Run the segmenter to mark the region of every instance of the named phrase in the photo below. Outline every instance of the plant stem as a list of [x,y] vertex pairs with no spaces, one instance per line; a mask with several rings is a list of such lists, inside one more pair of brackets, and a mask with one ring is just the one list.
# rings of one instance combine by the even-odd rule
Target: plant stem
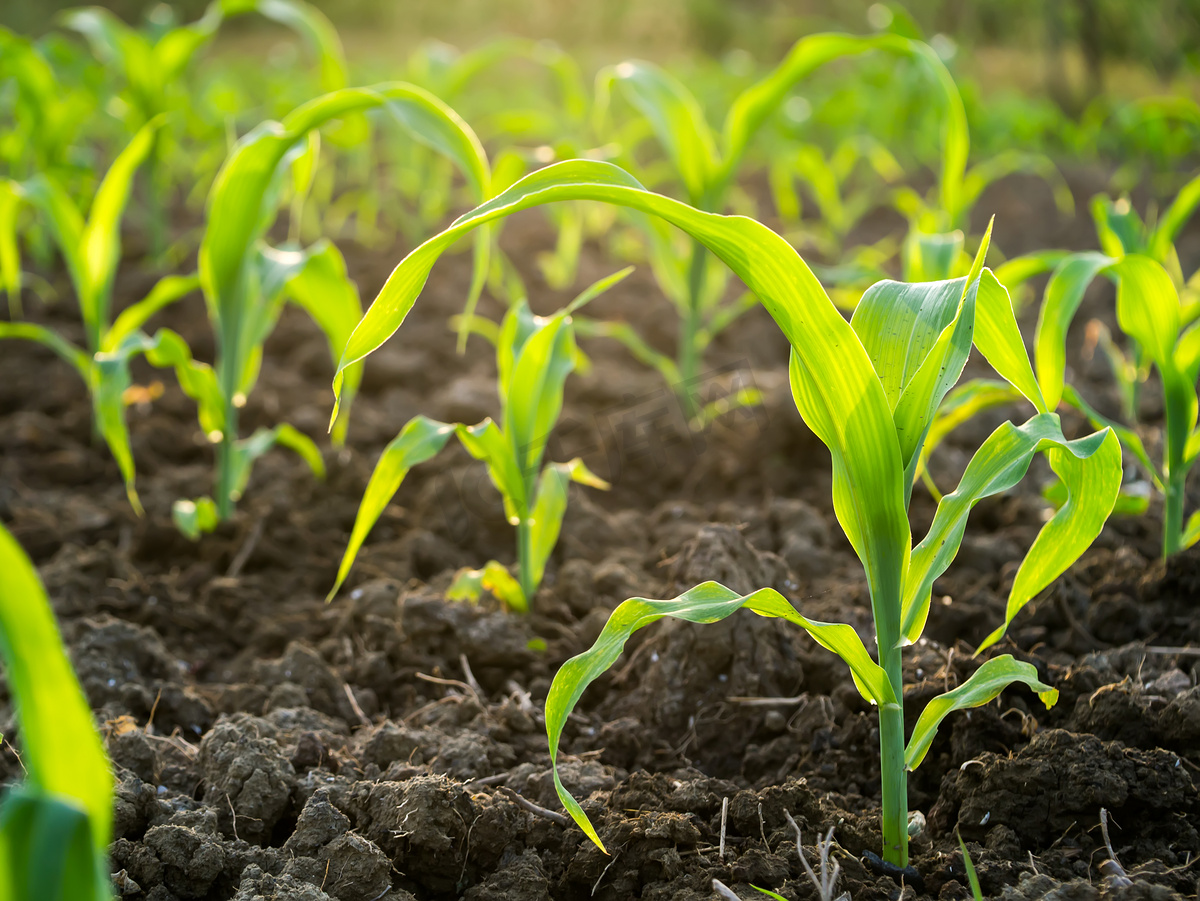
[[1169,557],[1180,550],[1182,545],[1184,488],[1185,478],[1172,473],[1168,476],[1165,486],[1165,500],[1163,530],[1163,558]]
[[691,420],[698,411],[693,393],[699,361],[697,337],[701,322],[701,307],[706,257],[706,250],[703,244],[694,239],[688,277],[688,304],[686,313],[682,319],[678,351],[678,365],[681,381],[677,389],[687,418]]
[[883,859],[902,867],[908,866],[908,836],[907,775],[904,760],[905,743],[903,706],[902,653],[893,637],[880,635],[880,649],[881,663],[893,687],[898,703],[893,707],[881,707],[878,712],[880,740]]
[[224,426],[222,437],[217,450],[217,468],[216,503],[219,519],[223,522],[232,516],[234,507],[235,443],[237,439],[238,411],[231,398],[227,396],[225,405]]
[[519,583],[526,598],[527,603],[531,608],[534,593],[537,587],[534,583],[533,572],[532,533],[530,517],[526,515],[521,517],[517,525],[517,551],[519,574]]

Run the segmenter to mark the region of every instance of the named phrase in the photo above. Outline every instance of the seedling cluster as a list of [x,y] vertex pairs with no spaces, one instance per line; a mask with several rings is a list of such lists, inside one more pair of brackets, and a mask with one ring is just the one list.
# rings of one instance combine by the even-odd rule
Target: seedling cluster
[[[572,819],[601,850],[605,842],[556,769],[564,727],[588,686],[616,663],[632,634],[664,618],[711,624],[744,610],[790,622],[839,659],[878,719],[882,858],[899,869],[909,865],[908,774],[922,763],[946,717],[987,703],[1018,682],[1051,707],[1059,694],[1032,663],[990,651],[970,678],[929,700],[906,732],[903,656],[924,635],[936,581],[954,563],[976,504],[1014,489],[1041,455],[1052,473],[1045,520],[1012,577],[1003,618],[978,645],[977,655],[1000,643],[1017,615],[1089,549],[1113,512],[1162,518],[1162,555],[1170,556],[1200,541],[1200,512],[1187,503],[1187,478],[1199,455],[1200,273],[1185,274],[1174,243],[1200,201],[1200,176],[1184,184],[1163,214],[1143,220],[1126,199],[1094,198],[1097,248],[1075,253],[1049,248],[1007,259],[979,216],[987,185],[1016,171],[1040,176],[1061,211],[1073,213],[1072,191],[1046,153],[1002,148],[972,158],[968,109],[948,62],[897,8],[876,34],[808,34],[758,78],[715,69],[702,79],[636,59],[601,67],[591,83],[573,57],[550,44],[503,38],[466,53],[426,43],[389,80],[359,87],[331,22],[302,0],[215,0],[194,23],[153,19],[138,29],[97,7],[64,12],[52,39],[30,40],[0,28],[0,278],[8,303],[0,339],[39,342],[76,370],[92,403],[95,435],[112,456],[136,516],[167,517],[193,542],[235,517],[257,460],[277,446],[292,450],[322,479],[333,449],[353,448],[352,407],[369,355],[396,339],[440,257],[465,250],[470,277],[453,328],[461,355],[493,349],[500,415],[473,424],[412,416],[377,458],[327,597],[333,603],[393,496],[453,439],[485,467],[515,534],[513,556],[459,572],[445,593],[451,601],[478,602],[488,593],[515,614],[536,610],[568,509],[570,486],[611,487],[580,460],[545,459],[572,372],[588,368],[591,343],[615,339],[675,391],[689,429],[702,430],[730,407],[705,405],[694,391],[706,355],[725,330],[761,304],[788,342],[790,390],[799,416],[830,452],[833,514],[861,564],[870,598],[872,630],[813,619],[771,586],[743,594],[708,580],[671,599],[629,598],[613,609],[593,646],[557,668],[544,705],[556,793]],[[111,831],[112,777],[35,571],[13,538],[0,526],[0,651],[19,710],[27,780],[0,805],[0,900],[109,898],[105,853]],[[194,401],[199,429],[211,446],[212,484],[166,510],[142,508],[128,411],[147,363]],[[256,387],[271,335],[289,302],[309,314],[328,342],[334,399],[327,437],[281,422],[244,435],[240,415]],[[632,272],[620,267],[547,316],[529,271],[560,292],[574,285],[589,242],[611,259],[644,263],[679,321],[673,350],[629,322],[581,312]],[[253,13],[296,32],[317,62],[315,80],[260,73],[258,84],[199,65],[227,19]],[[805,97],[831,88],[858,92],[876,107],[922,107],[869,135],[855,124],[834,131]],[[385,254],[398,234],[410,249],[365,309],[341,248],[351,240]],[[1010,415],[974,451],[952,490],[936,450],[955,428],[986,409]],[[541,207],[556,239],[539,257],[500,243],[506,218]],[[203,303],[212,331],[208,358],[155,318],[172,306]],[[1099,351],[1109,362],[1120,410],[1075,387],[1069,361]],[[1115,331],[1099,321],[1072,329],[1089,284],[1103,277],[1115,284]],[[115,310],[114,298],[133,246],[157,278],[144,298]],[[39,320],[57,271],[78,306],[78,327],[59,332]],[[1029,353],[1019,325],[1031,279],[1048,273]],[[801,861],[824,898],[833,895],[839,872],[826,834],[817,877],[802,854]],[[860,225],[880,209],[901,214],[904,230],[865,244]],[[912,493],[930,491],[937,507],[924,535],[913,535]],[[516,73],[519,87],[494,100],[487,82]],[[993,374],[959,383],[973,353]],[[484,298],[503,310],[497,321],[479,313]],[[733,404],[759,404],[757,391],[744,391]],[[65,148],[83,141],[91,150],[82,160]]]

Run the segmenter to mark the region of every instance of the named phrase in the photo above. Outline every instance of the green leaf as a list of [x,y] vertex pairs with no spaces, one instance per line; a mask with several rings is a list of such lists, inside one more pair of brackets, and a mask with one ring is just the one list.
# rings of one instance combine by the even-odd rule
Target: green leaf
[[32,323],[21,323],[0,322],[0,339],[6,338],[31,340],[48,348],[73,367],[83,380],[90,385],[92,362],[91,357],[85,352],[44,326]]
[[293,451],[302,458],[317,478],[325,478],[325,467],[319,448],[310,438],[287,423],[282,423],[270,428],[259,428],[250,437],[237,441],[234,447],[235,454],[233,488],[232,494],[236,501],[241,496],[248,482],[253,463],[277,444]]
[[1117,281],[1117,320],[1123,331],[1137,341],[1142,351],[1147,353],[1159,371],[1164,390],[1166,429],[1163,474],[1165,483],[1185,472],[1185,454],[1189,436],[1197,421],[1197,385],[1176,365],[1175,350],[1182,324],[1182,313],[1178,293],[1165,269],[1158,263],[1145,256],[1129,254],[1109,268]]
[[528,504],[528,495],[522,473],[511,443],[494,421],[489,418],[473,426],[456,424],[456,433],[464,448],[474,457],[484,462],[487,466],[490,478],[503,497],[507,519],[513,526],[518,523]]
[[113,162],[100,185],[93,200],[88,220],[80,236],[83,281],[76,283],[83,317],[92,341],[91,350],[99,350],[103,332],[108,326],[113,281],[120,256],[120,224],[130,193],[134,174],[152,150],[162,119],[155,119],[143,126]]
[[1048,412],[1048,407],[1034,374],[1015,317],[1008,292],[989,269],[981,274],[978,297],[974,343],[992,366],[1002,377],[1020,391],[1040,413]]
[[1002,655],[985,662],[961,685],[932,699],[923,710],[914,728],[905,752],[905,765],[908,770],[915,770],[927,753],[942,720],[952,712],[982,706],[995,698],[1012,683],[1020,682],[1035,690],[1046,708],[1053,707],[1058,698],[1059,691],[1039,681],[1036,667],[1029,663],[1017,661],[1010,655]]
[[904,276],[906,282],[921,282],[945,280],[953,276],[963,250],[964,238],[962,231],[955,231],[943,234],[929,234],[914,230],[910,234],[904,245],[905,255]]
[[864,344],[891,404],[902,462],[906,469],[918,453],[939,403],[961,373],[970,352],[975,316],[976,284],[968,288],[967,278],[948,281],[907,284],[890,281],[879,282],[866,291],[850,322]]
[[1057,266],[1069,255],[1066,251],[1056,250],[1046,250],[1033,252],[1012,258],[995,267],[993,273],[998,281],[1012,294],[1028,280],[1051,270]]
[[[973,379],[955,388],[947,394],[931,424],[921,449],[921,459],[916,472],[918,476],[926,472],[928,459],[949,433],[984,410],[1009,405],[1022,399],[1021,393],[1004,380]],[[941,500],[940,495],[935,495],[935,499]]]
[[17,223],[22,197],[19,185],[10,179],[0,178],[0,285],[7,294],[10,318],[15,319],[20,315],[20,297],[21,279],[19,246],[17,240]]
[[984,901],[984,899],[976,871],[968,851],[956,827],[955,833],[963,858],[963,864],[968,880],[974,901]]
[[762,589],[744,596],[711,580],[697,586],[672,600],[629,599],[617,606],[591,648],[565,662],[555,675],[546,700],[546,724],[555,785],[560,801],[575,822],[596,845],[604,851],[604,845],[583,810],[562,784],[557,769],[557,757],[562,731],[571,712],[587,687],[616,662],[629,638],[636,631],[664,617],[671,617],[694,623],[713,623],[725,618],[744,607],[762,616],[782,618],[803,628],[821,645],[841,657],[851,669],[856,684],[865,697],[879,705],[895,704],[896,698],[886,674],[870,657],[854,629],[848,625],[814,622],[800,615],[784,597],[772,589]]
[[1067,331],[1088,286],[1099,272],[1114,261],[1103,254],[1089,252],[1070,255],[1058,264],[1046,287],[1035,336],[1034,352],[1041,391],[1048,409],[1054,410],[1062,398],[1064,384]]
[[[1121,455],[1116,437],[1108,429],[1075,441],[1065,440],[1057,414],[1037,414],[1020,427],[1005,422],[988,437],[970,461],[955,492],[941,499],[927,535],[913,550],[903,589],[901,629],[902,643],[911,644],[919,638],[927,619],[933,582],[949,567],[960,547],[970,510],[982,499],[1010,489],[1024,477],[1035,453],[1046,450],[1052,467],[1068,487],[1069,500],[1042,529],[1022,563],[1009,596],[1008,622],[1031,598],[1069,567],[1094,539],[1114,506],[1121,481]],[[1002,637],[1006,625],[989,637],[983,648]]]
[[683,84],[663,69],[651,63],[633,60],[620,63],[604,75],[620,85],[627,99],[647,120],[683,183],[693,204],[703,206],[718,166],[716,143],[711,129],[698,102]]
[[167,306],[198,290],[200,286],[199,278],[195,275],[184,276],[168,275],[159,280],[144,299],[131,305],[119,314],[104,336],[101,350],[114,350],[125,337],[141,328],[152,316]]
[[1009,624],[1026,604],[1070,566],[1097,537],[1116,503],[1122,481],[1120,444],[1114,432],[1106,430],[1072,442],[1064,442],[1057,436],[1042,440],[1052,470],[1067,487],[1069,499],[1042,528],[1018,569],[1007,601],[1005,623],[986,638],[977,651],[987,648],[1003,637]]
[[73,802],[51,796],[35,789],[20,787],[11,790],[0,803],[0,899],[53,899],[59,901],[110,901],[112,884],[104,852],[95,847],[87,814]]
[[1121,445],[1135,457],[1160,493],[1163,489],[1162,475],[1151,459],[1138,433],[1114,420],[1100,414],[1100,411],[1086,402],[1072,386],[1068,385],[1063,391],[1063,403],[1076,409],[1086,417],[1094,429],[1112,429]]
[[318,56],[321,86],[324,91],[333,91],[344,88],[348,82],[346,61],[340,39],[334,26],[324,14],[316,7],[298,0],[218,0],[226,16],[233,16],[253,11],[293,30],[308,42]]
[[[348,339],[362,314],[362,307],[356,284],[348,276],[343,256],[333,244],[323,240],[308,248],[304,266],[287,281],[285,290],[289,298],[309,314],[325,334],[329,346],[332,364],[336,366]],[[351,402],[362,377],[362,365],[347,370],[345,388],[347,405]],[[349,419],[342,417],[335,430],[334,444],[342,444]]]
[[349,541],[340,563],[336,579],[325,600],[331,601],[348,575],[355,558],[367,536],[399,488],[408,471],[414,466],[431,458],[440,452],[455,429],[454,425],[435,421],[418,415],[408,422],[384,450],[372,473],[357,512]]
[[[388,109],[414,136],[452,157],[482,196],[489,179],[486,157],[476,136],[449,107],[419,88],[399,82],[367,88],[344,89],[327,94],[297,108],[280,122],[263,122],[239,141],[216,177],[209,198],[208,222],[200,248],[199,261],[200,278],[216,324],[224,353],[236,347],[244,355],[249,353],[242,336],[258,300],[253,294],[254,269],[260,257],[258,244],[275,217],[276,191],[283,168],[296,156],[309,132],[335,119],[382,107]],[[238,359],[227,367],[241,379],[249,359]]]
[[568,317],[563,313],[539,322],[537,330],[530,335],[516,355],[504,403],[505,430],[526,487],[525,496],[532,495],[534,482],[540,470],[546,443],[561,411],[566,376],[574,369],[576,357],[574,337]]
[[190,348],[182,337],[170,329],[161,328],[145,344],[142,350],[150,364],[159,368],[172,367],[183,392],[197,403],[198,419],[202,430],[210,441],[220,441],[225,428],[224,415],[224,400],[218,384],[216,375],[211,366],[193,358]]
[[7,682],[18,710],[21,728],[22,762],[32,788],[75,805],[87,814],[94,851],[103,860],[111,837],[112,821],[113,780],[103,746],[93,724],[91,711],[68,660],[46,592],[31,562],[11,534],[0,525],[0,657],[4,662]]
[[573,481],[603,490],[610,488],[609,484],[590,471],[579,457],[565,463],[551,463],[544,468],[539,479],[530,518],[532,543],[531,556],[532,581],[534,585],[540,585],[544,575],[546,564],[557,543],[567,504],[569,483]]
[[1200,175],[1191,179],[1176,195],[1168,209],[1164,212],[1152,234],[1147,250],[1148,255],[1160,263],[1164,263],[1169,255],[1174,242],[1183,227],[1191,217],[1200,201]]

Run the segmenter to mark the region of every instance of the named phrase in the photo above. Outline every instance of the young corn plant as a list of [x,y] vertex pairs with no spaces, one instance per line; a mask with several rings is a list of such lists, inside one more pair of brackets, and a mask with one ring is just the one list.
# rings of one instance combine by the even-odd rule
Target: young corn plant
[[[692,207],[720,213],[756,132],[787,99],[794,85],[828,62],[877,50],[918,59],[931,68],[950,99],[951,124],[947,128],[945,167],[942,182],[944,192],[956,191],[966,162],[966,124],[961,102],[948,72],[929,45],[892,34],[866,36],[819,34],[800,39],[772,72],[740,93],[727,113],[720,138],[709,125],[699,102],[683,83],[651,62],[625,61],[598,75],[597,118],[604,119],[614,85],[651,127]],[[753,305],[753,298],[743,297],[731,304],[724,304],[726,269],[710,260],[703,242],[692,239],[689,252],[680,253],[669,230],[649,226],[650,256],[659,284],[680,311],[680,327],[675,360],[661,360],[640,341],[627,342],[635,356],[647,359],[650,353],[659,371],[676,379],[675,386],[688,417],[698,413],[693,392],[705,344]],[[627,330],[609,335],[623,341]]]
[[[1105,253],[1061,254],[1045,289],[1034,341],[1034,357],[1039,385],[1051,410],[1061,402],[1083,413],[1095,427],[1110,427],[1164,500],[1161,552],[1165,558],[1200,541],[1200,510],[1184,520],[1187,478],[1200,452],[1200,432],[1197,428],[1197,379],[1200,374],[1200,306],[1194,293],[1196,285],[1185,283],[1172,242],[1200,199],[1200,178],[1186,186],[1155,228],[1146,228],[1128,203],[1099,198],[1092,204]],[[1106,418],[1065,381],[1067,332],[1091,282],[1101,275],[1116,283],[1116,320],[1132,346],[1129,355],[1122,351],[1100,323],[1094,323],[1099,345],[1107,354],[1120,390],[1127,426]],[[1020,401],[1021,395],[1009,385],[989,380],[972,380],[948,396],[933,423],[919,472],[935,497],[941,496],[925,468],[928,454],[956,427],[984,410]],[[1153,369],[1158,372],[1163,394],[1164,424],[1159,460],[1153,459],[1135,428],[1137,389]],[[1131,491],[1121,495],[1119,512],[1137,514],[1148,509],[1148,496]],[[1060,501],[1062,487],[1052,484],[1047,496]]]
[[[128,128],[133,131],[163,115],[186,108],[186,93],[183,89],[186,70],[198,52],[211,42],[226,19],[254,12],[291,29],[314,48],[317,55],[322,89],[331,92],[347,85],[345,56],[337,32],[321,11],[300,0],[212,0],[199,20],[186,25],[167,27],[148,33],[130,27],[105,7],[85,7],[66,10],[58,16],[61,25],[84,36],[96,58],[117,75],[123,86],[117,97]],[[166,195],[170,187],[168,163],[172,133],[165,130],[158,134],[148,161],[151,239],[157,255],[166,249]]]
[[54,175],[45,172],[23,182],[7,182],[0,185],[0,195],[10,198],[11,207],[0,211],[0,273],[10,292],[19,290],[20,278],[15,232],[17,219],[15,207],[22,202],[33,206],[45,221],[61,253],[77,297],[84,330],[84,346],[77,346],[44,326],[24,321],[0,322],[0,338],[18,338],[39,342],[63,358],[79,373],[92,396],[96,429],[106,442],[122,474],[131,506],[142,512],[135,487],[135,468],[125,416],[125,393],[131,383],[129,360],[138,351],[154,352],[159,344],[180,345],[180,338],[164,328],[156,340],[149,339],[139,330],[155,313],[197,289],[199,282],[195,276],[165,276],[144,299],[127,308],[114,321],[111,314],[114,281],[121,254],[120,228],[135,173],[149,153],[160,123],[158,119],[144,125],[115,159],[96,192],[86,218]]
[[542,581],[548,559],[556,544],[565,512],[570,482],[607,490],[608,484],[590,471],[581,459],[543,464],[547,441],[560,413],[566,379],[579,360],[571,314],[627,276],[633,269],[624,269],[593,284],[566,307],[547,318],[534,315],[523,298],[511,307],[500,324],[476,316],[467,327],[496,346],[501,422],[488,418],[475,425],[441,423],[419,415],[406,424],[385,450],[372,473],[328,600],[334,597],[347,576],[364,541],[412,467],[435,456],[454,434],[471,455],[485,463],[491,480],[502,496],[506,517],[516,530],[517,578],[495,559],[480,569],[460,571],[447,595],[453,599],[477,600],[485,588],[514,611],[527,612]]
[[[347,276],[341,253],[325,240],[304,248],[292,243],[278,249],[266,244],[266,233],[275,220],[286,178],[291,174],[293,194],[302,202],[316,165],[317,130],[340,119],[360,116],[373,109],[388,110],[412,137],[433,147],[457,164],[480,197],[486,196],[491,177],[486,158],[474,132],[448,107],[420,88],[398,82],[366,88],[349,88],[325,94],[299,107],[281,121],[265,121],[239,141],[216,178],[210,197],[207,223],[199,254],[199,276],[218,343],[213,367],[192,362],[183,389],[198,402],[202,429],[218,447],[214,496],[176,502],[173,517],[181,530],[193,537],[229,518],[247,482],[253,462],[277,443],[298,452],[319,477],[324,471],[321,454],[312,440],[287,424],[259,430],[245,440],[238,437],[239,412],[258,377],[265,342],[287,302],[292,301],[308,312],[325,333],[334,359],[338,359],[362,310],[356,288]],[[348,400],[361,379],[361,366],[344,373]],[[334,425],[334,441],[344,441],[345,422]]]
[[[741,279],[773,317],[792,345],[790,379],[798,410],[832,455],[834,512],[864,567],[871,599],[878,661],[849,624],[810,621],[773,589],[742,595],[711,581],[670,600],[630,599],[617,607],[592,648],[562,665],[547,696],[546,721],[552,760],[556,760],[563,727],[587,685],[611,666],[634,631],[668,616],[701,623],[718,621],[743,608],[794,623],[848,664],[856,688],[879,710],[883,855],[895,865],[907,865],[907,772],[922,761],[942,720],[953,711],[987,703],[1013,682],[1025,683],[1051,705],[1058,693],[1038,679],[1035,668],[1005,655],[987,660],[965,683],[930,701],[905,742],[902,665],[904,648],[920,638],[928,616],[933,582],[950,564],[961,543],[970,509],[980,500],[1015,486],[1041,451],[1067,487],[1069,500],[1043,527],[1018,570],[1009,594],[1005,623],[985,639],[980,650],[997,642],[1023,606],[1062,572],[1092,543],[1115,503],[1121,479],[1121,446],[1109,428],[1070,442],[1044,400],[1020,338],[1008,294],[983,263],[988,235],[967,278],[927,283],[880,282],[868,291],[850,323],[845,320],[793,247],[755,220],[709,213],[646,190],[624,170],[602,162],[574,161],[550,166],[528,176],[414,250],[397,267],[351,336],[334,382],[335,395],[340,392],[341,372],[381,345],[401,325],[439,255],[471,229],[531,206],[562,200],[601,200],[660,217],[699,241]],[[913,547],[907,508],[921,447],[938,404],[960,375],[973,345],[1036,406],[1038,413],[1022,425],[1002,424],[977,451],[955,492],[942,498],[927,536]],[[601,838],[554,772],[559,798],[574,820],[600,848]]]
[[112,830],[113,776],[87,702],[68,660],[47,595],[32,563],[9,532],[0,525],[0,655],[19,718],[25,782],[0,795],[0,897],[6,901],[106,901],[113,896],[107,852]]

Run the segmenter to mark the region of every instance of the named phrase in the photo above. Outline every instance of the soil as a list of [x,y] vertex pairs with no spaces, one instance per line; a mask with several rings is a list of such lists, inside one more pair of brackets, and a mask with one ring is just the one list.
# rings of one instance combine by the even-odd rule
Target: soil
[[[188,402],[167,379],[164,395],[129,410],[145,518],[131,513],[109,454],[93,440],[87,397],[73,373],[34,345],[7,341],[0,351],[0,516],[38,564],[117,771],[114,867],[122,897],[134,901],[362,901],[714,899],[714,878],[748,900],[760,885],[790,900],[817,898],[796,849],[815,862],[814,841],[832,827],[842,888],[857,900],[970,898],[955,830],[963,837],[989,899],[1162,899],[1196,895],[1200,852],[1200,550],[1158,561],[1159,514],[1112,521],[1084,557],[1018,617],[998,652],[1031,661],[1062,696],[1048,712],[1023,688],[948,720],[910,784],[910,804],[927,822],[912,844],[915,873],[897,879],[863,861],[879,845],[877,723],[837,660],[789,625],[743,613],[706,627],[664,621],[637,634],[616,667],[589,689],[563,735],[562,777],[595,822],[611,857],[564,823],[552,782],[541,707],[556,668],[595,639],[609,611],[626,596],[669,597],[706,578],[743,590],[773,585],[814,619],[846,621],[868,633],[869,605],[862,572],[832,513],[828,453],[797,416],[786,382],[787,345],[763,310],[751,311],[710,350],[704,391],[753,380],[765,402],[690,434],[668,389],[610,343],[587,341],[593,370],[573,377],[549,459],[580,455],[613,485],[609,493],[573,488],[561,539],[529,617],[444,599],[454,570],[512,556],[513,535],[481,467],[455,447],[414,471],[376,527],[338,598],[324,603],[371,467],[383,446],[413,414],[472,423],[497,411],[491,349],[476,338],[459,357],[446,323],[465,297],[470,270],[461,254],[440,263],[408,322],[368,363],[345,449],[328,450],[324,483],[283,451],[262,458],[234,520],[193,544],[171,526],[171,502],[209,492],[212,458]],[[1047,509],[1037,490],[1050,473],[1038,463],[1022,487],[977,507],[960,558],[938,583],[927,635],[907,656],[909,727],[926,700],[963,680],[979,665],[971,650],[1002,618],[1007,588]],[[269,341],[261,380],[244,412],[244,430],[285,420],[324,442],[332,373],[324,339],[303,315],[290,309]],[[1014,176],[988,190],[977,210],[998,213],[995,244],[1013,254],[1039,246],[1092,247],[1085,201],[1105,184],[1097,172],[1071,173],[1081,215],[1064,221],[1039,182]],[[654,345],[670,350],[675,318],[644,266],[590,311],[631,321]],[[544,313],[569,296],[547,290],[529,263],[554,237],[533,211],[509,222],[504,238]],[[959,428],[933,460],[943,490],[953,483],[972,450],[1007,413]],[[369,301],[406,248],[369,250],[345,243],[350,272]],[[211,359],[212,335],[197,295],[161,317]],[[1116,412],[1102,360],[1070,359],[1081,392]],[[122,304],[141,296],[155,277],[131,258],[117,284]],[[70,303],[45,308],[28,299],[33,316],[74,337],[80,329]],[[1091,316],[1112,320],[1112,291],[1098,286],[1077,318],[1074,348]],[[597,245],[586,247],[581,284],[618,268]],[[20,763],[7,741],[0,753],[0,780],[19,779]],[[935,505],[917,488],[911,516],[919,535]],[[1200,233],[1191,228],[1179,243],[1187,272],[1196,261]],[[1103,815],[1125,878],[1115,877],[1099,824]],[[0,729],[14,735],[11,704],[0,694]],[[865,223],[864,234],[897,225],[883,214]]]

